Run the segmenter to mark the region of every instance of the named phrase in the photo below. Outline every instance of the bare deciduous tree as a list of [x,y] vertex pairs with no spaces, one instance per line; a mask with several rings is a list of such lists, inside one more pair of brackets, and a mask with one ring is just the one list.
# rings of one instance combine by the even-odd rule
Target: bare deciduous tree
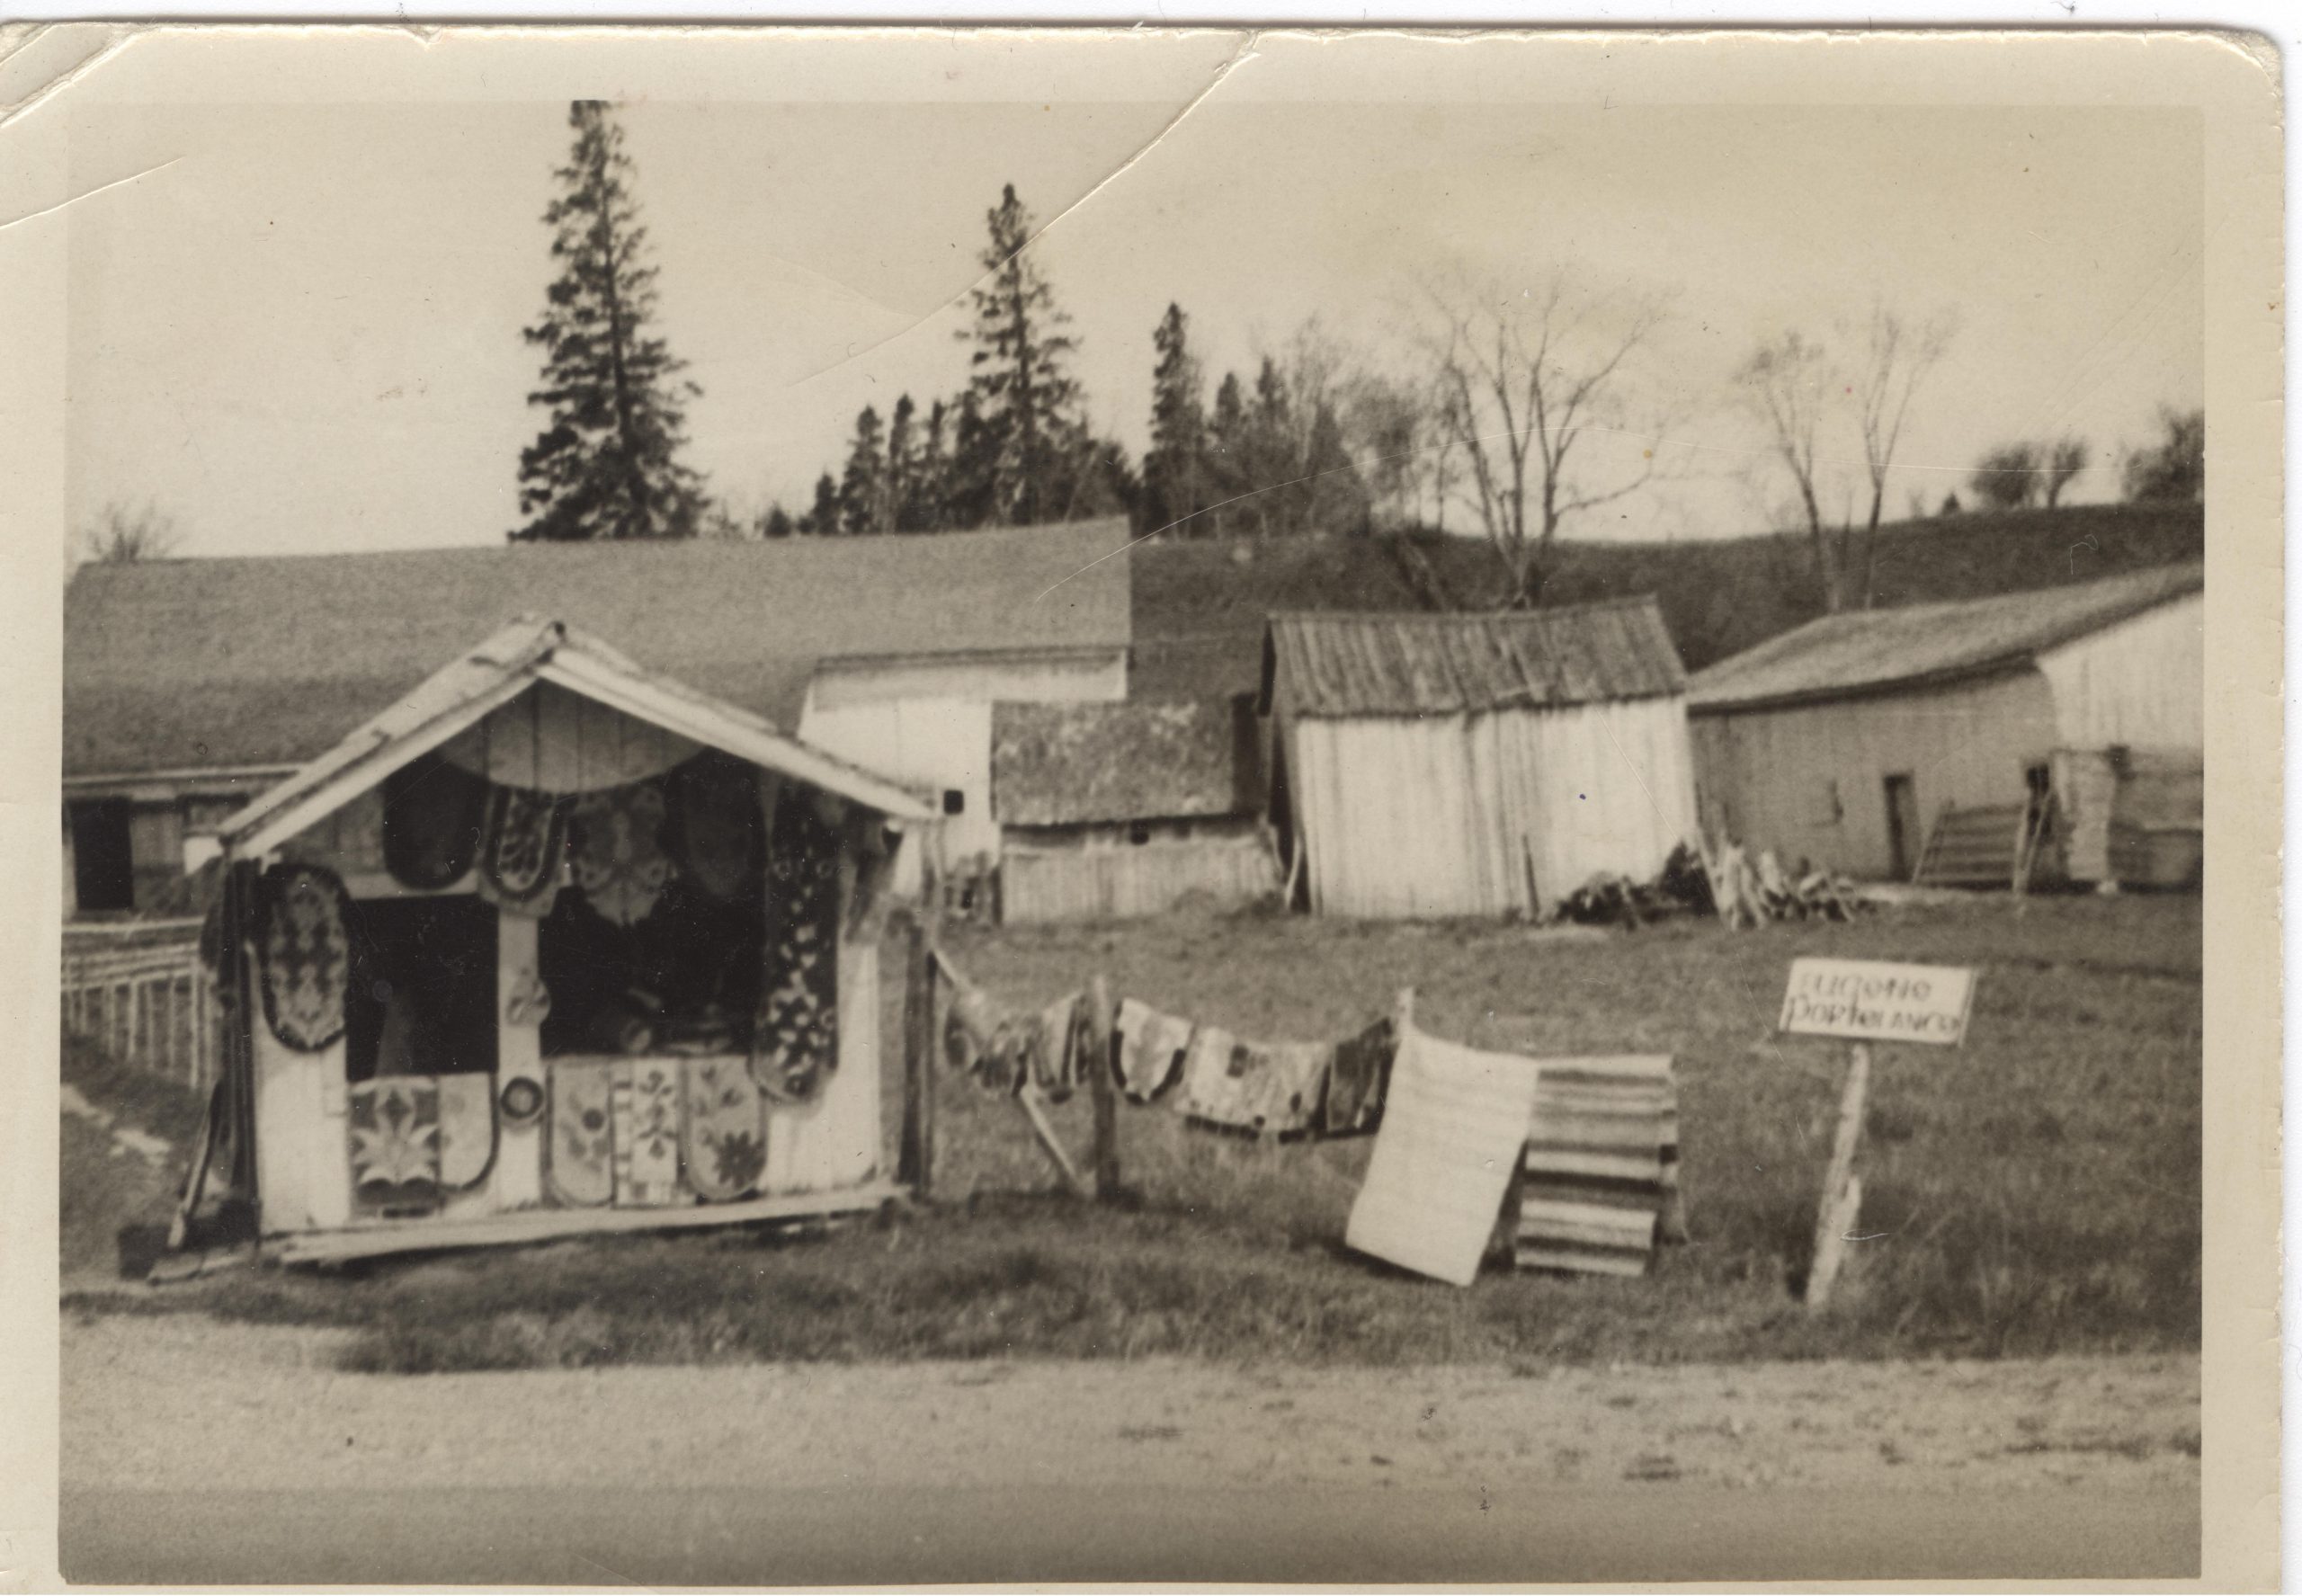
[[1834,612],[1844,607],[1851,527],[1843,520],[1834,529],[1821,506],[1828,486],[1822,482],[1818,440],[1833,374],[1824,348],[1794,328],[1760,344],[1737,370],[1736,379],[1750,406],[1765,426],[1772,451],[1790,477],[1811,546],[1816,575],[1825,609]]
[[1873,305],[1862,365],[1852,384],[1870,494],[1856,596],[1864,609],[1871,604],[1877,539],[1887,480],[1914,398],[1948,348],[1955,328],[1946,315],[1914,325],[1881,303]]
[[1661,420],[1649,418],[1637,464],[1603,475],[1591,469],[1580,447],[1590,435],[1630,431],[1628,369],[1663,321],[1665,306],[1656,299],[1611,295],[1585,286],[1570,267],[1556,267],[1522,290],[1461,279],[1425,288],[1436,324],[1429,341],[1442,396],[1441,432],[1463,459],[1473,506],[1505,573],[1507,605],[1525,608],[1539,602],[1550,554],[1562,525],[1574,516],[1633,495],[1654,479]]
[[76,552],[83,560],[99,563],[132,563],[169,557],[179,550],[183,538],[175,520],[148,503],[138,507],[112,500],[80,530]]
[[[1915,397],[1950,346],[1954,326],[1946,315],[1916,324],[1878,302],[1861,334],[1860,361],[1842,370],[1822,343],[1794,328],[1760,344],[1736,372],[1747,401],[1765,426],[1772,451],[1792,480],[1812,549],[1816,581],[1827,610],[1834,611],[1871,602],[1877,542],[1890,476]],[[1860,477],[1832,469],[1830,450],[1820,441],[1832,414],[1841,402],[1849,404],[1862,468]],[[1859,496],[1867,486],[1867,505],[1859,539],[1851,506],[1833,520],[1823,508],[1828,498]]]

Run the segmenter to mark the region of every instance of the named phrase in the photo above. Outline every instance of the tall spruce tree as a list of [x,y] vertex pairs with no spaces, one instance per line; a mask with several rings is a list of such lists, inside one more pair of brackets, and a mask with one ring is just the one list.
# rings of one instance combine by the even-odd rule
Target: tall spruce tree
[[880,531],[887,495],[887,466],[880,420],[875,408],[868,406],[857,416],[856,430],[837,494],[838,531],[848,535],[864,535]]
[[1075,342],[1061,331],[1071,320],[1056,304],[1050,285],[1026,249],[1031,236],[1031,217],[1010,184],[1004,186],[1002,202],[986,215],[990,236],[980,258],[988,278],[973,290],[975,325],[958,335],[974,344],[969,393],[977,403],[988,477],[985,520],[1026,525],[1075,513],[1081,464],[1075,446],[1079,430],[1073,417],[1079,388],[1065,368]]
[[917,462],[915,405],[907,392],[900,395],[891,413],[885,450],[886,477],[876,531],[891,531],[900,530],[914,491]]
[[1142,485],[1145,531],[1173,530],[1185,536],[1197,531],[1191,520],[1206,504],[1207,420],[1201,398],[1201,371],[1188,345],[1188,317],[1172,301],[1152,338],[1157,360],[1154,370],[1151,444],[1143,460]]
[[1237,374],[1227,371],[1218,387],[1208,431],[1212,514],[1202,518],[1208,535],[1222,536],[1238,529],[1244,517],[1252,514],[1253,502],[1242,499],[1248,493],[1254,445],[1252,424]]
[[945,402],[938,398],[932,404],[923,429],[923,437],[906,477],[905,501],[898,512],[897,530],[913,532],[943,531],[948,523],[949,462],[947,451],[948,413]]
[[651,328],[656,308],[656,275],[632,189],[636,174],[620,127],[604,101],[576,101],[568,118],[576,134],[569,162],[555,174],[563,190],[543,213],[562,275],[549,288],[545,313],[522,335],[545,352],[541,385],[527,397],[550,414],[546,429],[522,452],[520,507],[527,523],[508,534],[514,541],[686,537],[695,535],[706,507],[700,477],[678,458],[685,441],[684,405],[701,392]]
[[812,507],[798,524],[798,530],[803,534],[820,536],[837,535],[840,531],[841,508],[837,483],[828,471],[819,477],[816,485]]

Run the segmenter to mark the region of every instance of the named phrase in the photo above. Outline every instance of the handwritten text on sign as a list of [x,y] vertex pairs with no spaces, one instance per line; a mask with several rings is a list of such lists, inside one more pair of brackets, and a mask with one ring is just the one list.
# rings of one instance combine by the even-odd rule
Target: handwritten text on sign
[[1778,1029],[1786,1032],[1954,1046],[1962,1041],[1973,994],[1974,972],[1969,968],[1801,957],[1793,962]]

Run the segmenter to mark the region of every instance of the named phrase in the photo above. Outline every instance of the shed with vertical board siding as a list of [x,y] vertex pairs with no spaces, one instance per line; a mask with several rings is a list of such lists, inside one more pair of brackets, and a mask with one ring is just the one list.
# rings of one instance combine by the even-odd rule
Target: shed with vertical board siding
[[1232,909],[1276,896],[1281,880],[1263,810],[1254,701],[1244,698],[1176,703],[1000,704],[993,716],[993,799],[1004,839],[1000,893],[1002,918],[1013,923],[1104,921],[1156,915],[1188,901]]
[[1503,614],[1282,614],[1270,620],[1260,703],[1270,732],[1271,807],[1302,900],[1316,913],[1372,918],[1539,915],[1599,873],[1651,878],[1695,827],[1683,667],[1653,598]]
[[[2179,800],[2202,766],[2203,566],[2194,562],[2094,582],[1981,600],[1829,615],[1710,667],[1694,677],[1689,704],[1703,822],[1711,834],[1864,878],[1908,878],[1945,813],[1988,810],[2015,815],[2050,796],[2055,810],[2055,868],[2078,881],[2119,878],[2110,860],[2118,827],[2199,837],[2202,816]],[[2185,851],[2179,841],[2144,849],[2167,858]],[[2122,798],[2128,774],[2147,784]]]

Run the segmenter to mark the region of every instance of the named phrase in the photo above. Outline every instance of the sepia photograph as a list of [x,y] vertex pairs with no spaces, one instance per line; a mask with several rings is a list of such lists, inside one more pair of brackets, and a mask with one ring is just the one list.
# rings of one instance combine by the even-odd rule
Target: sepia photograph
[[110,27],[17,43],[74,57],[6,120],[9,270],[46,308],[10,338],[22,483],[28,708],[11,847],[37,870],[8,1145],[48,1147],[8,1235],[49,1434],[47,1577],[75,1585],[745,1585],[2078,1581],[2275,1589],[2280,311],[2277,53],[2244,35],[1752,35]]

